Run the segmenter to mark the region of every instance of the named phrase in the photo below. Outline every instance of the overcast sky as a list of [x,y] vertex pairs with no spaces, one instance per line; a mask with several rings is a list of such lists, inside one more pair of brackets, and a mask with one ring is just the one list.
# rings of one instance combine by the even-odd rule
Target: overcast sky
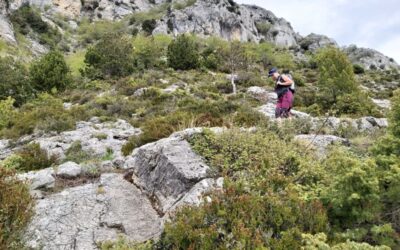
[[252,4],[260,6],[272,11],[278,17],[283,17],[291,23],[294,30],[304,36],[312,33],[323,34],[335,39],[342,46],[344,45],[355,44],[360,47],[367,47],[375,49],[394,59],[400,64],[400,0],[235,0],[239,3]]

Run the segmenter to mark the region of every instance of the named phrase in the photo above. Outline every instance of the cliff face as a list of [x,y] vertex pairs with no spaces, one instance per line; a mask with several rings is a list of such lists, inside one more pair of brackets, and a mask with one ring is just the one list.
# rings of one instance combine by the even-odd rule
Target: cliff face
[[[313,34],[303,37],[294,31],[290,23],[284,19],[276,17],[272,12],[257,6],[245,5],[239,5],[231,0],[199,0],[195,1],[185,0],[8,0],[0,2],[0,37],[9,42],[16,43],[12,25],[7,15],[20,8],[24,4],[29,4],[42,10],[42,16],[48,19],[60,14],[71,20],[77,21],[84,17],[93,20],[119,20],[134,13],[148,11],[154,8],[165,8],[157,22],[153,33],[171,34],[176,35],[181,33],[192,32],[202,36],[217,36],[228,40],[237,39],[243,41],[252,41],[256,42],[267,41],[279,46],[289,47],[302,54],[306,51],[314,52],[324,46],[338,46],[334,40],[325,36]],[[360,64],[367,68],[388,69],[399,66],[393,60],[374,50],[351,46],[344,49],[354,63]]]

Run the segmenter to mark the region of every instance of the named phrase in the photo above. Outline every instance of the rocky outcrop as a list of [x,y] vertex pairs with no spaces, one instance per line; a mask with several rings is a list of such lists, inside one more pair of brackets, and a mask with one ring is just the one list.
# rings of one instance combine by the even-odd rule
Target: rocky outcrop
[[98,249],[98,244],[107,240],[116,240],[120,233],[130,240],[143,241],[156,237],[162,232],[162,221],[147,198],[141,194],[140,190],[124,179],[122,174],[115,174],[111,173],[102,175],[99,182],[66,189],[59,193],[49,195],[43,199],[37,201],[34,217],[28,228],[26,235],[27,245],[34,249],[74,249],[87,250]]
[[[123,120],[118,120],[115,122],[108,122],[102,123],[98,118],[94,117],[89,122],[77,122],[76,126],[76,130],[68,131],[57,134],[52,133],[40,135],[40,133],[20,138],[15,145],[22,145],[28,143],[38,143],[42,149],[46,150],[49,155],[57,156],[59,160],[63,160],[67,151],[74,143],[80,142],[83,151],[93,156],[101,157],[112,151],[114,158],[121,158],[121,146],[127,141],[130,136],[136,135],[141,133],[141,130],[133,127],[127,122]],[[0,144],[0,159],[3,159],[19,149],[19,147],[13,147],[5,142]]]
[[132,160],[128,162],[129,168],[133,168],[133,182],[139,187],[150,197],[154,200],[156,208],[160,213],[164,214],[179,201],[187,193],[191,190],[195,184],[205,179],[211,177],[209,173],[210,169],[203,161],[200,157],[193,152],[188,142],[178,138],[167,138],[141,147],[135,150],[132,156]]
[[239,5],[229,0],[217,1],[198,0],[194,5],[183,9],[172,9],[158,24],[153,33],[170,33],[175,34],[191,32],[201,35],[208,36],[218,36],[228,40],[253,41],[265,40],[281,46],[292,46],[297,44],[297,40],[300,36],[296,34],[290,24],[286,20],[277,18],[273,13],[257,6],[243,5]]
[[354,63],[362,65],[365,69],[380,70],[387,70],[393,68],[399,69],[399,65],[393,59],[388,57],[377,51],[372,49],[363,48],[359,48],[355,45],[351,45],[344,48],[344,52],[349,56],[350,60]]
[[[54,169],[50,168],[36,172],[32,172],[18,176],[22,179],[28,180],[32,191],[39,192],[36,202],[35,214],[28,228],[25,236],[28,246],[33,249],[78,249],[86,250],[97,249],[100,243],[109,240],[117,240],[119,235],[123,235],[127,240],[140,242],[157,238],[163,230],[164,223],[176,209],[182,206],[191,205],[200,205],[208,193],[214,190],[222,188],[223,178],[212,178],[209,172],[209,167],[203,162],[202,158],[192,151],[190,145],[184,138],[202,131],[198,129],[193,129],[176,133],[172,136],[143,146],[135,150],[131,156],[122,160],[126,168],[125,174],[115,173],[115,168],[108,168],[109,173],[102,173],[99,179],[90,179],[91,183],[66,188],[60,192],[56,193],[60,186],[57,182],[78,178],[84,171],[84,167],[72,162],[67,162]],[[36,189],[43,189],[51,191],[49,194]],[[52,190],[55,185],[58,189]]]
[[0,39],[2,39],[8,42],[15,43],[16,41],[12,25],[7,15],[8,15],[8,9],[9,7],[6,1],[1,1],[0,4]]
[[319,49],[324,47],[331,46],[338,47],[338,45],[335,40],[326,36],[312,33],[307,36],[303,38],[299,41],[300,48],[306,51],[310,51],[315,52]]

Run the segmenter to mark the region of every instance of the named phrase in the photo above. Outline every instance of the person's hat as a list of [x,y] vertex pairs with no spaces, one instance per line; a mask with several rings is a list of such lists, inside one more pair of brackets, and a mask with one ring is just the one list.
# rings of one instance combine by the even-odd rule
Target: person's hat
[[273,68],[269,71],[268,76],[269,77],[270,77],[275,73],[277,72],[277,69],[275,68]]

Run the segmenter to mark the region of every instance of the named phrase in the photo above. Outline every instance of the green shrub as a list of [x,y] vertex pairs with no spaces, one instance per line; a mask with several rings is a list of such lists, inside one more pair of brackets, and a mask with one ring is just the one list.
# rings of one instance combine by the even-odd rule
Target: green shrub
[[175,40],[172,41],[168,47],[167,57],[168,59],[168,65],[173,68],[177,70],[183,70],[196,69],[199,65],[199,59],[198,46],[194,38],[184,34],[178,36]]
[[78,163],[78,164],[89,160],[92,158],[88,153],[82,150],[82,148],[81,141],[77,140],[79,141],[74,141],[71,145],[67,150],[65,154],[66,158],[65,157],[65,161],[72,161]]
[[266,22],[256,22],[256,26],[258,33],[260,33],[262,35],[267,36],[270,29],[271,29],[272,25],[270,23]]
[[14,105],[19,106],[24,103],[34,95],[34,91],[29,81],[29,77],[28,72],[24,66],[20,63],[9,57],[4,58],[0,57],[0,100],[3,100],[11,96],[15,101]]
[[140,70],[156,68],[162,67],[166,65],[167,48],[171,41],[171,37],[163,35],[158,35],[146,37],[139,35],[133,39],[133,55],[135,67]]
[[88,114],[83,107],[74,107],[68,111],[64,110],[63,104],[62,100],[55,98],[48,94],[42,94],[30,102],[23,105],[11,120],[9,128],[3,129],[0,133],[3,136],[9,138],[19,138],[20,136],[33,133],[35,129],[42,130],[46,132],[53,131],[59,132],[75,128],[75,122],[79,120],[86,120]]
[[13,106],[14,102],[14,100],[10,97],[5,100],[0,101],[0,130],[4,128],[10,127],[11,122],[14,117],[16,114],[16,112]]
[[233,118],[233,120],[234,124],[240,127],[264,126],[268,121],[267,119],[264,115],[250,107],[246,106],[241,106],[235,114]]
[[338,226],[343,229],[356,227],[361,224],[370,223],[377,221],[380,210],[380,193],[378,177],[376,171],[376,164],[371,160],[367,160],[361,161],[353,156],[353,155],[343,151],[333,151],[324,163],[324,165],[331,178],[327,185],[321,193],[321,198],[328,208],[328,214],[330,222],[335,226]]
[[30,195],[28,186],[21,182],[15,175],[14,171],[0,167],[0,221],[0,249],[8,249],[12,250],[23,249],[23,235],[25,231],[25,228],[29,222],[33,214],[33,209],[34,203]]
[[318,64],[319,76],[318,84],[320,97],[320,104],[324,110],[328,110],[332,108],[333,105],[338,103],[338,97],[345,95],[351,95],[357,99],[361,94],[359,87],[355,79],[352,65],[346,55],[338,49],[333,47],[329,47],[324,49],[323,49],[317,54],[316,59]]
[[51,51],[39,60],[35,62],[31,65],[30,72],[30,80],[33,88],[37,91],[42,92],[42,91],[47,92],[55,90],[62,91],[66,89],[70,85],[72,80],[71,77],[70,70],[63,56],[60,52],[56,51]]
[[109,32],[119,33],[123,33],[127,31],[125,26],[123,22],[119,21],[115,21],[101,20],[95,22],[91,22],[87,19],[83,19],[80,23],[78,29],[79,39],[84,45],[87,44],[94,43],[99,40],[106,36]]
[[122,77],[131,74],[133,70],[133,56],[132,58],[133,49],[129,40],[125,37],[121,36],[121,34],[109,33],[102,38],[95,46],[89,48],[86,53],[84,63],[85,61],[86,66],[84,70],[82,70],[82,74],[92,79],[115,77]]
[[18,150],[15,157],[13,157],[7,161],[6,159],[6,164],[11,168],[13,168],[18,171],[26,172],[36,170],[38,170],[50,167],[56,163],[56,156],[48,156],[47,152],[43,149],[41,149],[39,144],[35,143],[31,143]]
[[142,24],[142,28],[144,32],[148,35],[151,35],[154,29],[156,28],[157,22],[155,19],[151,19],[149,20],[145,20]]
[[365,72],[365,71],[364,67],[358,64],[354,64],[353,66],[353,70],[355,74],[364,74]]

